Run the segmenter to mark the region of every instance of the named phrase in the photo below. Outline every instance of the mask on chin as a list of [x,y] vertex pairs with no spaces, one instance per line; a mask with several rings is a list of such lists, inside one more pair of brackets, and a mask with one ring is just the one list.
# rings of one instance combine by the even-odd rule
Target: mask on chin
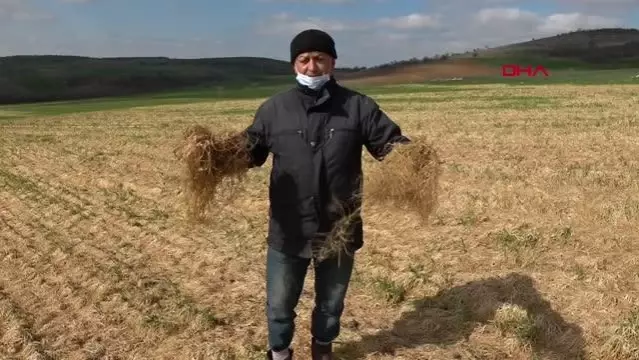
[[320,88],[330,80],[330,74],[325,74],[320,76],[312,77],[299,73],[298,72],[296,79],[300,84],[308,87],[311,89],[316,90]]

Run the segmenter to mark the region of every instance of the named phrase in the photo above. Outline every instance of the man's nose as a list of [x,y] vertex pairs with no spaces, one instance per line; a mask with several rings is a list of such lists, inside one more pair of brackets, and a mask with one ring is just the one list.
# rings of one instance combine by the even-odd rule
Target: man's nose
[[317,64],[315,60],[310,60],[308,64],[308,70],[311,72],[315,72],[319,69],[318,68]]

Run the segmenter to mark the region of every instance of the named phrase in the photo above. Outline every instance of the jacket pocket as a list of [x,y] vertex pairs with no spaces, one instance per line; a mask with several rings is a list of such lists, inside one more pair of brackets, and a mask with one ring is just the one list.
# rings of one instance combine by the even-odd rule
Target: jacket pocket
[[327,128],[326,143],[327,144],[342,146],[347,145],[351,146],[355,146],[361,143],[361,134],[358,128],[354,127],[344,126],[330,126]]

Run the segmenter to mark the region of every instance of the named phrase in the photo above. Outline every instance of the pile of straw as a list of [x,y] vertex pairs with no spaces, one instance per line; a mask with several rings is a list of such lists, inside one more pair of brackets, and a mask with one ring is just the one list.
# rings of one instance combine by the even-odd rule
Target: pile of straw
[[380,162],[373,165],[366,175],[365,197],[367,201],[414,212],[426,221],[436,208],[439,189],[439,180],[441,173],[441,162],[435,149],[422,137],[411,137],[411,143],[394,145],[392,151]]
[[[185,195],[188,206],[188,212],[191,218],[201,220],[212,207],[214,203],[220,204],[226,201],[232,201],[233,195],[237,193],[249,169],[250,159],[249,148],[249,138],[245,132],[234,133],[226,132],[215,134],[205,127],[197,125],[187,129],[184,135],[183,143],[176,149],[175,153],[179,160],[184,161],[186,173]],[[224,198],[220,197],[220,193],[226,196]]]

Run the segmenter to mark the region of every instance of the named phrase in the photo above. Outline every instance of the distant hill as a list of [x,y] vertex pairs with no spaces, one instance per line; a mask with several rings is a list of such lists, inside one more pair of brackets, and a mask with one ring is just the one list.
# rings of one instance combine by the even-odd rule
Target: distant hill
[[341,78],[352,84],[372,84],[418,82],[432,80],[468,78],[494,75],[499,77],[501,64],[512,63],[527,65],[542,65],[554,72],[565,69],[582,70],[598,69],[639,68],[639,29],[606,28],[594,30],[580,30],[527,41],[489,48],[478,48],[461,53],[447,53],[428,57],[399,60],[342,74]]
[[[291,66],[288,62],[266,58],[250,57],[237,57],[198,59],[143,58],[97,58],[57,55],[0,57],[0,104],[91,98],[199,88],[236,87],[290,82],[292,74]],[[400,60],[368,68],[362,67],[339,70],[336,75],[340,80],[363,83],[377,83],[403,81],[422,81],[438,77],[477,76],[489,74],[501,64],[512,61],[533,63],[558,68],[600,68],[639,67],[639,29],[612,28],[611,29],[581,30],[528,41],[489,48],[471,50],[464,53],[451,53],[428,57]]]
[[257,83],[271,83],[284,76],[291,76],[291,65],[284,61],[265,58],[238,57],[199,59],[139,58],[98,58],[67,56],[22,56],[0,57],[0,103],[11,103],[88,98],[145,93],[186,88],[223,86],[234,85],[239,86]]
[[484,49],[476,49],[471,52],[456,55],[460,57],[471,57],[479,59],[503,58],[540,60],[545,59],[554,64],[579,65],[589,68],[639,67],[639,30],[635,29],[611,28],[591,30],[581,30],[538,39]]
[[483,51],[479,51],[479,54],[486,55],[521,53],[532,53],[540,55],[574,58],[594,62],[608,62],[625,58],[639,56],[639,29],[609,28],[608,29],[582,30],[566,33],[558,34],[554,36],[491,48]]

